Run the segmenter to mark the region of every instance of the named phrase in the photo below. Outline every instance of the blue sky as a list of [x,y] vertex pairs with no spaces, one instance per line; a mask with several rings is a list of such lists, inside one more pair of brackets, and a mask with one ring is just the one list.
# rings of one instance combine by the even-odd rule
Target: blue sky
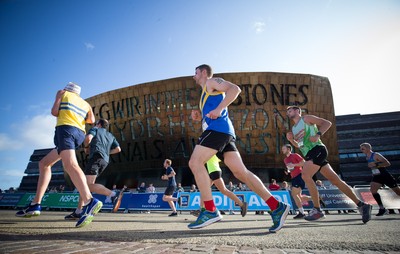
[[52,147],[55,119],[49,113],[57,90],[63,88],[67,82],[74,81],[82,86],[82,97],[87,98],[110,90],[151,81],[193,75],[195,66],[204,63],[211,64],[216,72],[250,72],[265,71],[299,73],[306,73],[329,77],[333,91],[336,115],[359,113],[365,114],[398,111],[398,81],[400,50],[400,1],[338,0],[270,1],[266,0],[252,1],[227,0],[215,1],[154,0],[116,1],[92,0],[87,1],[69,0],[1,0],[0,5],[0,79],[2,83],[0,95],[0,112],[2,119],[0,127],[0,188],[18,187],[33,149]]

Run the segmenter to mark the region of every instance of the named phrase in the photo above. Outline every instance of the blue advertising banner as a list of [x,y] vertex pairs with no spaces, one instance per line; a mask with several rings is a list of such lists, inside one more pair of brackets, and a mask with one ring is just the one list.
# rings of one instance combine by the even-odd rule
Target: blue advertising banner
[[137,210],[170,210],[170,208],[168,202],[163,201],[162,198],[164,194],[165,193],[124,193],[123,197],[122,197],[120,209]]
[[3,193],[5,194],[0,194],[0,206],[7,207],[13,207],[17,206],[17,205],[19,201],[23,196],[25,194],[21,193]]
[[[257,195],[251,191],[237,191],[239,192],[234,192],[241,200],[247,202],[249,211],[255,211],[270,210],[267,204]],[[177,197],[181,197],[182,203],[181,201],[182,206],[177,205],[177,210],[183,210],[181,211],[190,210],[195,210],[199,209],[200,205],[200,193],[198,192],[193,193],[185,192],[180,192]],[[239,211],[241,208],[230,199],[226,196],[219,192],[212,192],[213,198],[215,204],[219,210],[233,210]],[[271,191],[272,195],[278,200],[292,205],[292,203],[289,192],[285,190],[280,191]]]
[[[110,198],[105,196],[106,195],[102,195],[94,193],[93,192],[92,196],[101,201],[103,204],[102,210],[111,210],[113,208],[113,204],[111,199]],[[122,210],[122,207],[121,208]]]

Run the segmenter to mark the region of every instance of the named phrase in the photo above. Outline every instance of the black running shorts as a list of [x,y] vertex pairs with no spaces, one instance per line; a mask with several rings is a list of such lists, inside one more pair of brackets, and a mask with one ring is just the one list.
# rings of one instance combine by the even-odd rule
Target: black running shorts
[[309,151],[305,157],[305,161],[313,161],[313,163],[322,167],[328,164],[329,163],[327,160],[328,152],[325,146],[317,145],[319,146],[316,146]]
[[99,176],[105,169],[108,165],[108,163],[102,158],[100,154],[96,153],[97,154],[94,154],[92,158],[91,157],[86,165],[84,172],[85,175],[94,175]]
[[165,191],[164,194],[164,195],[168,196],[172,196],[174,194],[176,187],[177,186],[168,186]]
[[305,183],[303,179],[302,180],[302,175],[300,174],[298,175],[291,180],[292,187],[298,188],[305,189]]
[[209,175],[210,179],[213,181],[218,179],[222,177],[222,171],[213,171],[215,172],[211,172]]
[[200,137],[197,144],[206,147],[216,150],[221,153],[223,153],[231,151],[237,151],[237,148],[235,144],[235,138],[229,134],[213,131],[207,130],[209,131],[204,131]]
[[380,168],[380,174],[376,175],[373,175],[372,178],[371,182],[375,182],[380,184],[388,186],[390,188],[394,188],[398,186],[395,179],[386,169]]

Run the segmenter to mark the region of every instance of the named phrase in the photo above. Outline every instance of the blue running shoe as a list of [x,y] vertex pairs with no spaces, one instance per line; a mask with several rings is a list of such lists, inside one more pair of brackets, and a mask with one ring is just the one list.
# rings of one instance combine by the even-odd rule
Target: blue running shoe
[[39,216],[41,212],[41,206],[40,204],[36,204],[34,205],[29,205],[22,210],[18,211],[15,215],[18,217],[24,217],[29,218],[33,216]]
[[276,210],[272,211],[273,212],[269,211],[269,212],[272,218],[273,224],[273,225],[270,229],[269,227],[269,232],[274,233],[280,230],[283,226],[290,209],[290,206],[287,204],[280,202]]
[[202,210],[199,215],[196,221],[188,225],[188,228],[191,229],[195,229],[204,227],[216,222],[220,221],[223,217],[222,216],[218,210],[216,210],[213,212],[212,212],[205,210],[204,211]]
[[83,210],[80,216],[81,216],[77,223],[76,222],[76,227],[82,227],[87,225],[93,220],[93,216],[99,212],[103,205],[101,201],[97,200],[96,198],[92,198],[91,202],[87,205],[83,207]]

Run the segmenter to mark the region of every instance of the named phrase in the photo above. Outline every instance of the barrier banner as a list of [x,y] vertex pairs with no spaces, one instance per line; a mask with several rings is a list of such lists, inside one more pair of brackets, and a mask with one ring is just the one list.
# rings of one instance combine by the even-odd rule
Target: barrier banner
[[[233,193],[236,195],[243,201],[243,200],[248,203],[248,211],[265,211],[270,209],[266,203],[257,195],[251,191],[239,191]],[[198,210],[200,206],[200,192],[189,193],[191,192],[180,192],[177,196],[181,198],[181,206],[177,205],[177,210],[187,211],[188,210]],[[232,200],[220,192],[212,192],[213,197],[216,207],[220,210],[229,210],[240,211],[240,207]],[[278,200],[292,205],[292,203],[289,192],[285,190],[280,191],[271,191],[272,195]]]
[[[388,188],[383,188],[378,191],[378,192],[381,196],[382,202],[386,209],[400,209],[400,198],[395,192]],[[375,209],[380,209],[371,193],[369,188],[355,188],[355,191],[357,195],[361,200],[370,204],[374,206]]]
[[[102,210],[109,210],[113,209],[113,204],[111,198],[108,198],[107,196],[99,194],[93,193],[92,196],[97,199],[101,201],[103,204]],[[122,205],[121,208],[122,210]]]
[[[167,202],[162,201],[163,193],[132,193],[126,192],[123,196],[121,202],[120,210],[171,210]],[[325,210],[353,210],[357,208],[355,204],[347,196],[337,189],[321,189],[319,192],[326,205]],[[77,208],[79,197],[79,193],[46,193],[43,197],[41,204],[42,207],[55,208]],[[26,207],[34,198],[36,193],[4,193],[0,195],[0,207]],[[270,210],[264,201],[259,198],[253,191],[240,191],[235,193],[241,200],[245,200],[248,204],[248,211],[255,211]],[[199,209],[200,203],[200,193],[179,192],[173,195],[182,197],[182,206],[177,205],[177,210],[187,211]],[[400,209],[400,198],[391,190],[387,188],[379,190],[384,206],[388,209]],[[215,204],[221,210],[229,210],[240,211],[240,207],[230,199],[219,192],[212,192]],[[374,205],[374,209],[378,208],[377,204],[370,191],[366,186],[362,188],[354,188],[356,195],[363,201]],[[297,209],[289,191],[283,190],[281,191],[272,191],[273,196],[279,201],[285,202],[291,205],[291,210]],[[93,194],[93,196],[103,202],[103,210],[112,209],[113,205],[110,199],[103,195]],[[305,210],[310,210],[313,206],[312,201],[307,201],[302,203]],[[310,195],[307,189],[302,192],[303,195]]]
[[[169,210],[171,209],[168,203],[162,200],[164,193],[124,193],[121,203],[120,209],[139,210]],[[172,196],[176,197],[176,193]]]
[[17,206],[18,203],[21,198],[24,194],[20,193],[3,193],[5,194],[0,194],[0,206],[7,207],[13,207]]
[[[56,208],[76,208],[78,204],[79,198],[79,194],[77,193],[46,193],[43,197],[41,202],[41,206],[43,207]],[[23,195],[23,196],[20,200],[17,205],[17,207],[24,207],[30,203],[34,198],[35,197],[35,193],[27,193]]]
[[[321,198],[324,202],[326,206],[327,207],[321,207],[325,210],[353,210],[357,209],[357,207],[355,203],[343,193],[338,189],[320,189],[318,191]],[[303,207],[305,210],[309,210],[313,208],[313,202],[311,201],[303,201],[302,203]],[[309,193],[308,189],[306,189],[302,191],[302,195],[310,196],[309,195]],[[297,209],[296,205],[293,200],[293,210]]]
[[[131,210],[171,210],[167,202],[162,201],[163,193],[132,193],[126,192],[123,196],[121,201],[120,210],[130,209]],[[42,207],[55,208],[76,208],[78,204],[79,198],[79,193],[46,193],[43,197],[41,204]],[[35,197],[35,193],[28,193],[24,194],[20,194],[19,199],[15,198],[14,205],[12,206],[23,207],[28,205]],[[113,205],[111,199],[103,195],[97,194],[93,194],[93,196],[103,202],[103,206],[102,210],[112,209]],[[8,197],[11,194],[7,194]]]
[[[46,193],[43,197],[41,204],[42,207],[57,208],[76,208],[78,204],[79,200],[79,193]],[[35,197],[35,193],[27,193],[25,194],[21,194],[22,198],[18,201],[17,207],[24,207],[30,203]],[[107,198],[106,196],[94,193],[93,196],[103,202],[103,209],[112,209],[113,205],[111,199]]]

